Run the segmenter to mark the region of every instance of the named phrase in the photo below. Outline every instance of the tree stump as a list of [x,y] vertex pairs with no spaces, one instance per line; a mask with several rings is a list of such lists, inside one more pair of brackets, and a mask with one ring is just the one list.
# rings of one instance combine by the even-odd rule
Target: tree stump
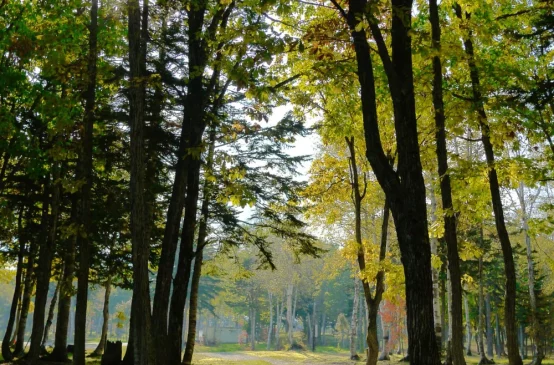
[[122,356],[122,342],[120,341],[113,342],[107,341],[105,350],[101,360],[101,365],[120,365]]

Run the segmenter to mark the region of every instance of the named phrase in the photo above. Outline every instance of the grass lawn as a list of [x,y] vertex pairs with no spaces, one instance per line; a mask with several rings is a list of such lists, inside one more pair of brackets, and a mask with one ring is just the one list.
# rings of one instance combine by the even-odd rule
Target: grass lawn
[[[226,364],[235,365],[243,364],[248,365],[271,365],[300,364],[313,365],[318,364],[343,365],[365,364],[365,358],[358,362],[349,360],[349,354],[347,350],[338,350],[334,347],[328,352],[324,352],[325,349],[321,349],[320,352],[298,351],[244,351],[232,351],[237,345],[219,345],[221,346],[209,347],[199,346],[195,353],[193,365],[222,365]],[[380,361],[377,365],[407,364],[409,363],[400,363],[401,356],[393,355],[390,361]],[[477,356],[466,356],[467,365],[474,365],[478,364],[480,358]],[[508,364],[508,358],[493,358],[497,364]],[[554,359],[544,359],[543,365],[554,365]],[[523,360],[527,362],[531,359]]]

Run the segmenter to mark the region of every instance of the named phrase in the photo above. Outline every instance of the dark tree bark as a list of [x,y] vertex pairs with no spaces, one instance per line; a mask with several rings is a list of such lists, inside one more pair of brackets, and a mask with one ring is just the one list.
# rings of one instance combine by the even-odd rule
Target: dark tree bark
[[22,223],[23,217],[23,212],[24,208],[22,206],[18,218],[18,235],[19,245],[18,260],[15,279],[15,287],[7,326],[5,334],[2,342],[2,346],[1,350],[2,356],[5,361],[11,361],[13,358],[13,354],[10,347],[10,343],[14,325],[16,321],[18,305],[21,295],[23,264],[23,260],[26,242],[25,236]]
[[[187,152],[185,158],[186,174],[186,184],[185,213],[183,221],[177,270],[173,284],[173,291],[169,315],[168,337],[165,346],[166,362],[176,364],[181,362],[181,351],[184,311],[187,298],[187,290],[190,278],[194,241],[197,222],[197,208],[200,186],[200,172],[201,162],[198,156]],[[207,52],[208,48],[207,42],[213,39],[215,30],[219,27],[224,30],[231,12],[234,7],[234,1],[226,7],[221,7],[212,19],[205,38],[199,37],[205,22],[205,16],[207,3],[201,1],[189,14],[188,44],[189,48],[189,68],[198,70],[189,80],[187,96],[186,112],[183,125],[188,131],[187,151],[193,148],[197,149],[201,147],[202,139],[207,123],[205,110],[211,94],[214,89],[213,84],[207,90],[204,86],[204,77],[200,70],[205,70],[208,58]],[[217,83],[219,71],[216,67],[212,75],[211,84]]]
[[[161,365],[165,364],[165,355],[166,353],[164,349],[167,338],[168,311],[172,277],[178,240],[179,228],[180,221],[182,217],[186,187],[186,176],[187,176],[185,163],[186,149],[186,145],[188,138],[188,130],[183,122],[175,172],[175,176],[166,217],[165,228],[161,248],[161,253],[156,280],[156,287],[154,297],[152,316],[152,335],[155,342],[157,363]],[[165,72],[165,52],[163,43],[160,50],[160,56],[158,74]],[[165,7],[162,23],[162,35],[165,34],[167,11]]]
[[[191,292],[189,302],[189,315],[187,339],[183,361],[183,365],[188,365],[192,364],[192,358],[194,349],[196,333],[198,305],[198,295],[203,258],[203,249],[207,243],[206,240],[208,232],[209,207],[211,200],[213,187],[209,180],[205,179],[203,191],[203,199],[201,207],[198,239],[196,247],[194,269],[191,285]],[[210,131],[208,155],[205,168],[206,172],[211,172],[213,165],[213,160],[215,148],[215,144],[216,132],[214,126]]]
[[41,348],[43,352],[46,352],[46,343],[48,340],[49,335],[51,326],[52,326],[56,304],[58,298],[60,287],[60,282],[58,281],[56,285],[55,290],[53,294],[49,308],[46,324],[44,330],[43,338],[41,344]]
[[14,352],[14,356],[21,357],[24,353],[25,336],[27,320],[30,306],[33,289],[35,285],[35,270],[34,265],[38,247],[36,238],[34,238],[31,243],[29,249],[26,267],[23,294],[22,298],[21,311],[18,323],[18,327]]
[[461,272],[459,262],[458,246],[456,228],[456,215],[453,209],[452,192],[448,170],[448,158],[446,144],[446,137],[445,116],[442,85],[443,81],[441,60],[439,55],[441,47],[441,31],[438,12],[437,0],[429,0],[430,19],[432,30],[432,45],[436,52],[433,58],[433,101],[436,132],[435,131],[436,150],[442,203],[444,215],[444,238],[447,247],[448,267],[451,295],[449,303],[451,316],[449,325],[451,330],[450,353],[453,365],[466,365],[463,351],[463,322],[462,299]]
[[[517,339],[516,316],[516,274],[512,248],[508,232],[506,228],[498,178],[495,166],[495,159],[493,147],[490,138],[490,131],[486,112],[484,106],[484,100],[481,92],[480,79],[475,59],[471,28],[467,29],[463,41],[469,69],[472,88],[472,98],[475,110],[477,111],[478,119],[481,131],[481,140],[485,151],[486,159],[488,166],[488,176],[496,227],[498,236],[502,250],[504,262],[504,269],[506,278],[505,313],[505,322],[509,364],[512,365],[522,365],[522,360],[518,350]],[[457,4],[455,8],[457,18],[463,21],[462,8]],[[466,20],[470,20],[470,14],[466,13]]]
[[92,356],[99,356],[103,355],[105,347],[106,347],[108,331],[109,319],[109,308],[111,289],[111,283],[112,279],[110,274],[107,279],[105,283],[105,291],[103,309],[103,320],[100,341],[98,345],[91,355]]
[[81,200],[80,208],[78,212],[78,223],[83,230],[76,241],[79,248],[79,260],[78,285],[75,315],[75,331],[73,361],[74,365],[85,365],[86,319],[89,277],[91,237],[92,233],[91,194],[93,182],[93,136],[96,95],[97,61],[98,0],[92,0],[90,13],[88,58],[87,71],[88,78],[85,99],[83,130],[81,137],[81,150],[77,176],[78,180],[84,181],[80,196]]
[[19,303],[17,309],[16,322],[16,326],[11,339],[10,342],[11,346],[13,346],[15,345],[18,329],[19,321],[21,314],[21,298],[19,298]]
[[[27,357],[30,363],[37,361],[40,355],[41,345],[44,330],[45,320],[46,303],[48,298],[49,284],[51,275],[52,261],[55,249],[55,241],[57,230],[57,226],[61,189],[61,185],[59,181],[61,174],[59,165],[56,161],[53,165],[53,178],[47,177],[44,186],[43,208],[41,220],[41,230],[39,234],[39,238],[40,244],[37,271],[37,281],[35,299],[35,307],[33,317],[33,324],[30,347]],[[51,204],[51,210],[50,214],[47,213]]]
[[[214,85],[204,87],[204,71],[207,67],[209,42],[213,41],[218,28],[225,28],[230,14],[234,6],[234,0],[227,6],[220,6],[205,33],[205,38],[200,36],[203,32],[207,3],[203,1],[188,12],[188,65],[190,70],[197,70],[190,76],[185,103],[185,111],[181,132],[175,178],[168,210],[157,279],[153,310],[153,330],[158,364],[177,363],[181,361],[180,357],[184,312],[192,259],[194,234],[196,223],[197,202],[199,193],[199,183],[200,161],[189,152],[191,148],[199,148],[206,125],[205,110]],[[182,215],[183,207],[185,207],[180,252],[178,263],[178,272],[173,283],[173,295],[170,302],[170,290],[179,232],[179,223]],[[212,76],[212,80],[218,80],[219,72],[217,66]]]
[[129,57],[131,85],[129,92],[130,114],[131,149],[131,169],[130,180],[131,202],[131,231],[133,266],[133,295],[132,312],[133,320],[131,332],[133,343],[133,360],[135,365],[146,365],[153,364],[151,333],[151,316],[149,286],[149,273],[148,268],[150,249],[146,235],[145,172],[144,120],[145,100],[146,39],[143,37],[147,30],[148,10],[148,2],[144,2],[144,6],[141,25],[141,9],[138,0],[128,0],[129,42]]
[[[129,322],[129,331],[127,348],[125,354],[125,355],[122,361],[122,365],[133,365],[134,363],[134,339],[133,335],[134,321],[134,309],[132,305],[131,307],[131,312]],[[134,301],[134,292],[133,294],[132,301]]]
[[[74,290],[73,286],[73,282],[75,267],[75,250],[77,235],[68,238],[65,246],[63,275],[61,281],[60,294],[58,305],[58,309],[54,344],[54,348],[52,352],[48,357],[49,361],[65,362],[68,360],[67,345],[67,341],[71,307],[71,302]],[[74,222],[77,218],[77,206],[78,202],[75,195],[72,198],[71,221]]]
[[[408,355],[412,365],[437,365],[441,362],[434,332],[431,269],[431,257],[428,233],[426,195],[420,158],[414,90],[411,39],[408,33],[411,29],[412,0],[392,0],[392,22],[391,33],[392,59],[390,56],[377,22],[368,11],[369,5],[367,0],[349,0],[349,12],[344,11],[337,2],[333,2],[348,21],[356,53],[358,78],[361,86],[361,98],[366,146],[366,156],[389,202],[397,233],[406,280],[406,294],[409,344]],[[388,79],[389,89],[392,98],[398,157],[398,167],[397,172],[391,167],[381,144],[377,114],[374,73],[370,50],[365,29],[357,29],[360,19],[367,19]]]

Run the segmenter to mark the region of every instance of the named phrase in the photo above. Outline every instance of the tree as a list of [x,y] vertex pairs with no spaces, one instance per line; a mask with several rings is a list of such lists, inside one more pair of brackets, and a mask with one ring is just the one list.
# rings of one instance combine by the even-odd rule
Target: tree
[[[337,1],[332,1],[347,22],[353,39],[357,63],[357,72],[361,88],[362,111],[366,143],[366,156],[389,201],[397,233],[405,272],[409,343],[408,355],[412,364],[438,364],[440,360],[434,332],[432,301],[431,258],[428,234],[424,184],[420,159],[416,117],[411,49],[411,39],[408,33],[411,28],[412,0],[393,0],[391,4],[392,22],[391,38],[392,42],[392,59],[390,56],[380,28],[375,20],[376,15],[367,11],[366,0],[350,0],[348,12],[343,9]],[[365,31],[364,19],[368,24],[378,47],[378,52],[386,72],[393,104],[398,154],[398,166],[395,172],[390,165],[381,143],[375,98],[375,83],[370,49]]]
[[[479,74],[475,59],[472,36],[471,30],[468,30],[463,39],[469,69],[472,88],[472,100],[476,111],[480,129],[481,129],[481,139],[485,152],[488,169],[489,184],[494,212],[496,226],[503,253],[506,279],[505,320],[506,333],[508,353],[509,360],[511,365],[519,365],[523,363],[517,349],[517,339],[515,313],[516,297],[516,279],[515,268],[512,249],[509,236],[506,227],[497,173],[495,165],[495,159],[493,147],[490,137],[490,129],[482,97]],[[462,8],[458,5],[455,9],[457,17],[462,21],[463,19]],[[464,18],[469,21],[472,14],[466,13]]]
[[98,0],[93,0],[91,6],[89,32],[89,44],[87,64],[87,86],[85,94],[85,102],[83,128],[81,139],[82,148],[79,155],[80,159],[76,178],[84,180],[80,196],[80,205],[77,215],[77,222],[79,229],[77,244],[79,248],[79,264],[77,298],[75,316],[75,336],[74,365],[85,365],[86,321],[90,258],[90,238],[93,228],[92,223],[91,208],[93,177],[93,133],[95,116],[96,94],[97,63],[98,11]]
[[432,46],[435,53],[433,57],[433,102],[436,132],[435,133],[436,149],[440,187],[444,217],[444,238],[446,242],[448,261],[448,270],[450,294],[449,298],[450,330],[449,334],[451,338],[448,348],[454,365],[466,365],[463,353],[463,331],[461,274],[459,264],[458,246],[456,228],[456,215],[453,209],[452,192],[448,170],[448,161],[446,141],[445,108],[443,97],[443,89],[442,64],[440,56],[441,46],[441,32],[437,0],[430,0],[429,7],[432,32]]
[[145,35],[148,22],[148,1],[143,6],[142,16],[138,0],[129,0],[127,4],[128,9],[129,37],[130,89],[129,95],[131,142],[131,171],[130,175],[131,227],[133,262],[133,301],[131,313],[132,319],[131,325],[134,361],[134,365],[146,365],[153,364],[153,353],[150,329],[151,314],[150,303],[148,263],[150,252],[149,243],[145,236],[146,223],[144,194],[145,190],[144,163],[145,159],[144,140],[145,69],[146,65],[146,40]]

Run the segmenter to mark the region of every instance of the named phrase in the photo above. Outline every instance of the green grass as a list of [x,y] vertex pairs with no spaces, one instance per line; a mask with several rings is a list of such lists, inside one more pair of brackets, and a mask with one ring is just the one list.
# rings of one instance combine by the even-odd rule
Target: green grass
[[341,348],[339,348],[335,346],[316,346],[315,353],[329,353],[338,354],[345,353],[349,353],[349,349]]
[[[292,364],[353,364],[351,365],[364,363],[349,360],[348,351],[344,349],[338,349],[332,346],[320,347],[315,353],[308,351],[245,351],[242,346],[229,344],[210,347],[200,346],[195,350],[194,365],[222,365],[226,364],[265,365],[271,364],[272,360],[283,363]],[[212,355],[208,352],[233,353],[237,355],[244,355],[246,359],[240,360],[228,359],[222,358],[216,355]],[[390,361],[384,362],[379,362],[378,365],[396,365],[401,358],[399,355],[392,355]],[[477,356],[466,356],[467,365],[474,365],[478,364],[480,358]],[[508,358],[494,358],[496,364],[508,364]],[[544,359],[543,365],[554,365],[554,359]],[[211,351],[204,351],[204,349],[210,349]],[[232,350],[238,348],[243,350]],[[529,361],[529,359],[523,361]]]
[[195,345],[194,350],[196,352],[201,352],[205,353],[214,352],[232,352],[249,351],[249,345],[242,345],[234,343],[230,343],[228,344],[220,344],[211,346]]

